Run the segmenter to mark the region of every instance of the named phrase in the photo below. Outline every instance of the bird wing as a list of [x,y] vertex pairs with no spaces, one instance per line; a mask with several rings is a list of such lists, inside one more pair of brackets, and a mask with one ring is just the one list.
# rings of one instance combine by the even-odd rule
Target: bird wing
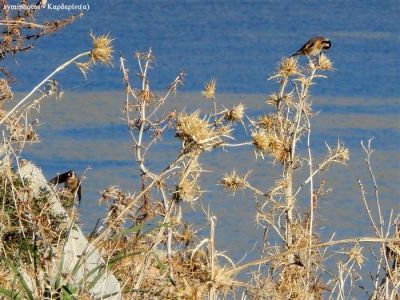
[[57,176],[56,176],[49,181],[51,183],[55,185],[66,182],[67,178],[68,180],[68,174],[72,171],[67,171],[69,172],[66,172]]
[[78,192],[77,190],[78,200],[78,205],[80,205],[81,199],[81,184],[79,181]]
[[315,42],[315,39],[312,39],[310,40],[303,45],[300,49],[290,56],[291,57],[296,56],[302,54],[304,54],[304,51],[314,46]]

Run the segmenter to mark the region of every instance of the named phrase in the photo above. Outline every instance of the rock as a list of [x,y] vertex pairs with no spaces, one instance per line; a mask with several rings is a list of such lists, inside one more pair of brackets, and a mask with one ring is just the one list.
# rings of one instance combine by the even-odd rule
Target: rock
[[[63,265],[62,272],[74,280],[77,284],[92,271],[105,263],[98,249],[89,244],[80,227],[76,224],[71,230],[64,248],[63,257]],[[44,190],[50,191],[52,195],[50,200],[54,213],[66,215],[68,221],[73,222],[65,210],[56,196],[52,187],[48,185],[47,181],[40,169],[30,162],[22,161],[20,171],[21,177],[28,180],[30,187],[36,197]],[[101,270],[102,274],[95,284],[89,291],[96,298],[117,300],[122,298],[120,284],[116,278],[110,271],[106,268]],[[88,283],[99,275],[98,269],[85,279]],[[80,265],[77,272],[72,272],[79,261]],[[34,286],[32,281],[29,280],[31,287]],[[59,262],[54,262],[55,266],[59,265]],[[24,274],[25,279],[29,279],[27,275]],[[80,259],[83,255],[85,259]]]

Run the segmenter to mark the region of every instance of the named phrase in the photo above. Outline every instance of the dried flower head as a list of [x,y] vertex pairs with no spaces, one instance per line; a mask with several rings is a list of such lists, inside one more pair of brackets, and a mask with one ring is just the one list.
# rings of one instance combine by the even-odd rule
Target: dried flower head
[[90,52],[91,60],[94,64],[95,63],[99,61],[104,64],[111,64],[113,48],[112,50],[112,40],[109,36],[109,34],[96,37],[91,33],[90,35],[92,39],[93,47],[92,51]]
[[136,98],[139,102],[140,103],[148,103],[152,102],[156,100],[156,95],[149,90],[147,89],[143,90],[139,89],[134,89],[133,91]]
[[358,265],[361,268],[362,265],[365,259],[365,258],[362,253],[363,248],[357,244],[348,252],[349,260],[354,260]]
[[291,106],[293,103],[293,99],[292,94],[286,94],[281,97],[276,93],[273,93],[267,97],[266,102],[267,104],[275,106],[278,109],[282,101],[286,103],[287,106]]
[[273,78],[277,78],[281,80],[287,80],[289,76],[292,76],[300,74],[300,72],[298,66],[297,61],[294,57],[290,57],[288,58],[284,57],[281,61],[275,73],[276,74],[269,78],[271,79]]
[[112,200],[115,202],[120,202],[124,200],[125,199],[125,195],[121,192],[117,186],[110,186],[101,193],[101,197],[99,201],[101,203],[103,202],[107,202],[108,200]]
[[226,112],[224,116],[224,117],[226,120],[235,122],[236,121],[242,121],[242,120],[244,116],[245,107],[241,102],[240,104],[227,111]]
[[253,143],[260,154],[263,156],[264,153],[268,153],[274,157],[277,160],[282,163],[289,157],[290,152],[289,148],[284,141],[280,140],[276,135],[268,134],[265,130],[261,129],[257,131],[253,131],[252,135]]
[[231,134],[232,129],[230,125],[224,125],[219,127],[218,126],[217,130],[215,130],[216,135],[220,137],[224,136],[226,137],[230,137],[230,132]]
[[276,123],[276,118],[274,116],[270,115],[263,115],[265,116],[260,116],[258,122],[263,128],[268,130],[268,132],[272,129],[274,128],[274,124]]
[[244,177],[240,177],[236,172],[237,171],[233,171],[229,174],[225,173],[224,177],[220,180],[220,183],[227,189],[228,189],[232,190],[234,194],[235,193],[237,189],[242,189],[246,188],[247,184],[246,181],[247,173]]
[[13,94],[9,85],[7,81],[6,80],[1,78],[0,81],[0,106],[3,101],[11,100],[13,96]]
[[215,99],[216,84],[216,80],[214,78],[205,84],[204,89],[202,93],[205,98],[210,99]]
[[348,148],[345,148],[342,144],[342,147],[338,148],[336,154],[337,154],[337,158],[338,162],[343,164],[346,165],[348,160],[350,159],[350,152]]
[[289,149],[284,142],[277,138],[273,136],[270,136],[269,149],[271,155],[277,160],[282,163],[284,163],[287,159],[288,158],[290,153]]
[[35,123],[37,122],[32,122],[28,124],[23,123],[15,121],[10,121],[12,122],[7,122],[10,135],[12,141],[21,142],[37,142],[39,141],[39,137],[36,132],[34,128]]
[[329,145],[327,143],[326,145],[328,149],[328,159],[332,160],[332,162],[341,163],[339,164],[347,165],[347,161],[349,161],[350,157],[350,152],[348,148],[345,148],[344,144],[339,141],[338,141],[337,145],[335,149],[331,149]]
[[253,144],[255,145],[256,149],[263,153],[263,152],[267,152],[269,148],[269,137],[267,133],[263,130],[260,130],[252,132]]
[[200,188],[198,185],[196,180],[184,179],[177,185],[176,190],[174,193],[174,199],[177,200],[182,200],[186,202],[191,202],[195,201],[200,197],[201,193]]
[[178,137],[184,140],[188,140],[198,142],[209,139],[215,136],[215,132],[209,123],[205,120],[200,118],[200,111],[196,111],[189,115],[182,113],[178,115],[176,128]]
[[281,99],[277,93],[272,93],[274,94],[269,95],[266,100],[266,103],[274,106],[278,108],[281,101]]
[[116,221],[122,212],[127,207],[128,203],[132,202],[133,198],[128,194],[121,192],[119,188],[115,186],[110,186],[101,193],[101,197],[99,201],[100,203],[104,202],[108,202],[108,212],[104,222],[108,227],[110,227],[112,232],[115,233],[119,231],[122,227],[125,221],[125,217]]
[[319,56],[318,65],[317,67],[322,70],[333,70],[332,66],[332,62],[330,61],[326,55],[322,54]]
[[85,62],[75,62],[75,64],[81,71],[85,78],[91,66],[97,62],[102,62],[100,63],[111,65],[112,55],[113,50],[112,47],[112,40],[109,36],[109,34],[97,37],[92,33],[89,34],[92,39],[93,48],[89,53],[90,59]]

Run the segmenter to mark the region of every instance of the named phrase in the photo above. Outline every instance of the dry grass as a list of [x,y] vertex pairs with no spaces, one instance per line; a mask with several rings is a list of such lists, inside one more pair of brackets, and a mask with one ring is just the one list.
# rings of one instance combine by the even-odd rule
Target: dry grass
[[[330,190],[318,177],[333,165],[346,165],[350,158],[349,151],[340,140],[335,147],[327,146],[327,156],[316,163],[311,145],[311,134],[314,115],[309,91],[315,80],[326,77],[324,72],[332,70],[332,63],[324,55],[302,67],[295,58],[283,58],[271,79],[277,79],[279,86],[277,91],[268,96],[265,110],[253,119],[245,115],[245,104],[239,103],[228,109],[218,106],[215,79],[206,83],[202,95],[213,102],[207,113],[162,110],[171,93],[175,93],[184,81],[184,72],[180,71],[162,96],[152,90],[149,75],[155,58],[150,48],[148,52],[136,52],[139,85],[132,87],[125,58],[120,58],[126,94],[123,112],[133,145],[135,162],[140,174],[140,189],[134,193],[124,192],[115,186],[108,187],[101,194],[100,202],[107,204],[108,210],[99,229],[91,236],[91,243],[100,250],[109,270],[116,276],[127,299],[216,299],[238,297],[260,299],[347,299],[359,282],[360,269],[365,268],[367,243],[374,243],[380,250],[375,256],[376,261],[373,280],[368,292],[371,299],[398,299],[400,283],[400,229],[398,212],[393,211],[388,221],[380,207],[379,189],[371,166],[372,144],[363,145],[371,181],[375,191],[373,201],[367,197],[363,182],[359,179],[361,197],[372,225],[374,237],[356,237],[344,240],[321,242],[315,226],[315,216],[320,198],[329,196]],[[91,35],[93,46],[91,50],[78,55],[61,66],[9,111],[2,111],[1,123],[4,140],[1,145],[0,192],[0,294],[9,297],[29,297],[30,292],[37,299],[62,299],[62,291],[70,290],[74,298],[91,300],[90,281],[73,282],[74,274],[62,274],[58,266],[66,240],[65,234],[70,229],[66,224],[66,216],[53,215],[47,193],[35,197],[18,172],[19,156],[27,142],[38,141],[29,112],[38,108],[41,100],[51,95],[62,96],[52,76],[74,62],[85,75],[96,62],[110,65],[112,58],[112,40],[107,34],[97,37]],[[255,222],[265,230],[264,242],[260,257],[256,260],[237,263],[216,248],[218,238],[216,234],[217,218],[207,211],[208,231],[204,235],[204,228],[196,228],[185,219],[185,207],[197,207],[200,199],[207,196],[201,180],[208,174],[200,163],[205,151],[212,152],[218,149],[231,150],[252,145],[256,156],[275,163],[267,166],[279,170],[280,178],[268,189],[255,187],[251,181],[251,170],[242,175],[235,171],[224,170],[218,183],[234,194],[238,189],[256,201]],[[175,157],[167,159],[163,168],[152,169],[150,151],[155,144],[163,142],[167,132],[174,132],[180,145]],[[0,78],[0,101],[10,100],[12,96],[10,81]],[[78,218],[71,195],[62,191],[59,195],[71,216]],[[246,136],[247,142],[237,143],[234,138],[236,126],[242,126],[251,133]],[[33,279],[32,288],[24,287],[19,271]],[[64,285],[47,280],[41,274],[54,274]],[[32,94],[46,85],[37,101],[28,102]],[[328,270],[327,259],[335,259],[337,270]],[[8,44],[3,45],[2,53],[13,53],[8,37]],[[306,200],[309,206],[299,205],[300,199]],[[245,279],[247,269],[252,273]],[[300,151],[299,142],[305,145]]]

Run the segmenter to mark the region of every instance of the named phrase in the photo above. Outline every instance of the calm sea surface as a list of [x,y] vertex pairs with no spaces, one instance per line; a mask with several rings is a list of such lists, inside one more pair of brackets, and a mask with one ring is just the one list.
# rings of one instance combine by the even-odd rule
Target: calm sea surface
[[[56,77],[66,94],[62,101],[48,100],[42,106],[39,118],[41,143],[26,148],[24,156],[31,159],[41,167],[48,178],[59,172],[73,169],[80,173],[89,167],[83,189],[83,200],[80,208],[82,226],[87,232],[92,229],[97,219],[103,217],[105,208],[98,205],[99,192],[109,185],[116,185],[129,192],[137,191],[138,175],[127,128],[121,119],[124,96],[118,61],[120,52],[128,59],[133,83],[137,83],[133,52],[152,48],[157,59],[151,77],[154,89],[163,91],[182,68],[188,75],[181,93],[171,98],[167,107],[192,111],[199,107],[207,113],[211,108],[200,95],[204,82],[213,77],[217,78],[218,102],[227,106],[244,102],[250,116],[266,111],[265,97],[276,89],[275,82],[265,80],[272,73],[281,57],[293,53],[309,38],[317,34],[332,38],[332,47],[328,54],[337,70],[329,75],[329,79],[320,79],[312,90],[315,106],[321,113],[314,122],[313,143],[316,159],[323,157],[326,150],[323,142],[335,144],[339,138],[351,149],[351,159],[348,167],[336,167],[321,176],[334,191],[321,201],[317,223],[324,240],[336,231],[336,238],[373,234],[361,202],[355,177],[360,176],[366,185],[370,186],[360,142],[374,136],[375,151],[373,163],[381,193],[381,199],[386,215],[393,208],[398,214],[400,207],[399,167],[400,127],[400,70],[399,1],[126,1],[112,1],[88,1],[90,9],[83,17],[67,28],[38,42],[35,49],[4,63],[18,79],[13,89],[17,91],[27,91],[64,61],[90,48],[89,31],[99,34],[109,33],[114,38],[115,52],[114,68],[98,67],[85,80],[76,68],[71,67]],[[201,182],[206,191],[203,202],[218,217],[217,228],[218,246],[238,261],[245,253],[244,249],[252,249],[247,258],[257,257],[263,232],[255,226],[255,200],[251,194],[238,192],[234,198],[216,184],[226,170],[235,169],[242,173],[254,169],[250,179],[257,186],[267,189],[278,177],[268,160],[255,159],[252,147],[244,147],[225,152],[205,153],[202,162],[204,168],[210,171]],[[166,138],[159,143],[149,163],[152,169],[160,169],[169,162],[165,159],[175,155],[179,141]],[[202,210],[197,205],[194,210],[186,209],[187,218],[197,224],[206,224]],[[66,12],[42,10],[42,19],[49,19],[65,16]],[[372,200],[373,190],[368,188],[368,195]],[[23,93],[16,96],[16,102]]]

